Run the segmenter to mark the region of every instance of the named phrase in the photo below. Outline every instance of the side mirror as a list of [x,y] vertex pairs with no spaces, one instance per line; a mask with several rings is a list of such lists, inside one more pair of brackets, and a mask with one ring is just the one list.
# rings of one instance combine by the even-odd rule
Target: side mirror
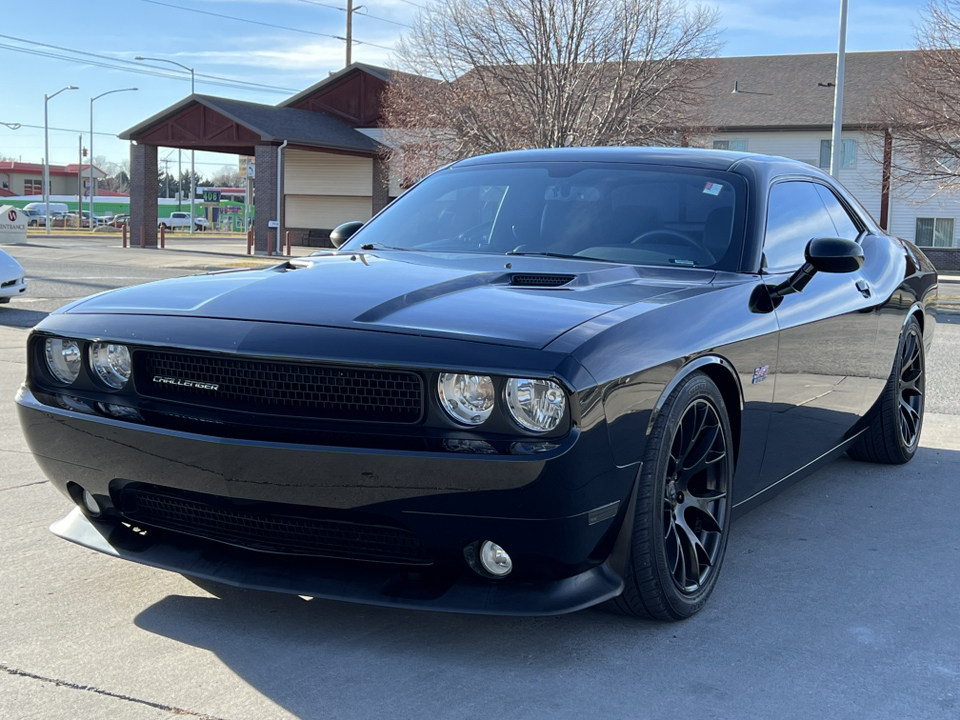
[[801,292],[817,272],[834,273],[847,273],[856,271],[862,267],[864,260],[862,247],[856,242],[847,239],[826,237],[811,239],[805,250],[805,264],[780,285],[769,289],[769,294],[775,308],[784,296]]
[[333,230],[330,235],[330,241],[335,248],[339,248],[354,234],[365,224],[360,221],[350,221],[340,225]]
[[862,267],[864,260],[863,248],[857,243],[847,239],[825,237],[827,238],[815,238],[809,242],[805,251],[805,260],[819,272],[832,273],[847,273],[856,271]]

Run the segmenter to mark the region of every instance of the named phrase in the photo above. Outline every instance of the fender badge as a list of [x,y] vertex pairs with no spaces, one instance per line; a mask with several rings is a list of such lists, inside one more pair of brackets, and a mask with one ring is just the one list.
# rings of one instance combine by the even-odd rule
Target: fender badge
[[183,379],[166,377],[157,375],[153,377],[153,382],[161,384],[172,385],[187,388],[194,388],[202,390],[216,391],[219,390],[219,384],[209,383]]

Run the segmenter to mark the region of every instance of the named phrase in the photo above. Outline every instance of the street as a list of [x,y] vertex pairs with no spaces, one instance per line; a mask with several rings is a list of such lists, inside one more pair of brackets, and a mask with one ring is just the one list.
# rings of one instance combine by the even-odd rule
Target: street
[[4,548],[0,569],[0,718],[210,718],[221,720],[280,718],[671,718],[799,719],[842,718],[957,720],[960,716],[960,535],[956,514],[960,501],[960,315],[943,315],[929,358],[925,425],[919,454],[906,466],[869,465],[841,458],[735,523],[718,587],[704,611],[679,625],[641,622],[594,609],[560,617],[516,618],[455,615],[387,609],[222,587],[115,560],[57,539],[46,528],[70,510],[70,503],[45,481],[21,435],[12,399],[24,375],[24,345],[29,329],[48,312],[73,299],[115,287],[249,262],[239,255],[124,250],[103,246],[66,249],[6,246],[28,272],[29,292],[0,309],[0,493],[5,511],[0,519]]

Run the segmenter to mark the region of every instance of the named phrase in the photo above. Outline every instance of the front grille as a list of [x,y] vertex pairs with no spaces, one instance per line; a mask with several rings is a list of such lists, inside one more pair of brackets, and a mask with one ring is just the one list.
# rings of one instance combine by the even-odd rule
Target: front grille
[[184,533],[263,552],[409,564],[430,564],[432,560],[418,537],[403,528],[330,519],[295,516],[257,510],[240,510],[219,499],[209,502],[193,497],[189,498],[142,488],[126,488],[121,495],[121,510],[128,519],[148,526]]
[[143,396],[217,409],[322,419],[414,424],[421,418],[423,402],[422,384],[418,375],[409,372],[343,367],[155,351],[141,350],[134,353],[136,389]]
[[511,277],[511,285],[516,286],[543,287],[557,287],[567,284],[576,278],[572,275],[552,275],[530,274],[516,274]]
[[19,279],[14,279],[0,284],[0,288],[5,288],[13,286],[19,282]]

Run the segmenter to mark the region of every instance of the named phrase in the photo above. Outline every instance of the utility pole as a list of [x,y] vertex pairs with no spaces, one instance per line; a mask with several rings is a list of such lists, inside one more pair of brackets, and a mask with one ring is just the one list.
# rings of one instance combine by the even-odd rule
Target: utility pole
[[353,32],[352,25],[354,9],[353,0],[347,0],[346,7],[346,66],[350,65],[352,61],[352,52]]
[[848,0],[841,0],[841,7],[835,91],[835,104],[833,121],[830,172],[831,176],[838,179],[841,165],[843,96],[845,57],[845,42],[847,19],[847,10]]
[[83,224],[79,220],[82,216],[82,212],[81,211],[83,206],[82,195],[82,177],[83,173],[82,166],[82,135],[78,135],[78,140],[78,228]]

